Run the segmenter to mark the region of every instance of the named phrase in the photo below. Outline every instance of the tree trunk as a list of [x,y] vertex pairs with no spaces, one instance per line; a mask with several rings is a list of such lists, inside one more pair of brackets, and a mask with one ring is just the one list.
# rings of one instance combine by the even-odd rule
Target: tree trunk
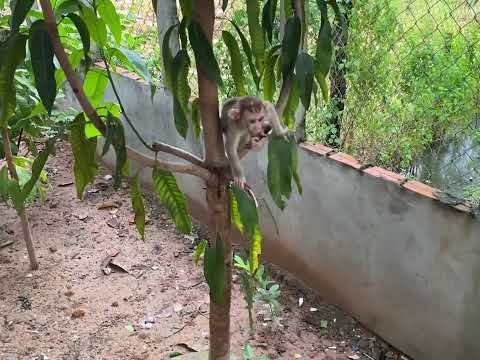
[[[23,233],[26,245],[30,263],[31,270],[38,270],[38,263],[36,257],[31,234],[28,218],[24,206],[20,211],[16,210],[20,219]],[[18,183],[19,181],[14,162],[13,161],[13,157],[7,128],[6,126],[1,129],[5,156],[10,175],[11,178]]]
[[327,143],[332,146],[337,147],[339,145],[337,141],[340,137],[342,116],[345,106],[345,101],[347,89],[346,74],[346,66],[347,56],[348,34],[350,16],[353,6],[353,0],[345,2],[343,15],[345,20],[342,22],[337,19],[336,20],[333,27],[333,45],[335,49],[335,57],[330,70],[330,103],[333,116],[329,123],[337,130],[335,134],[329,133],[327,139]]
[[[204,135],[205,151],[205,161],[209,169],[215,174],[207,184],[207,201],[209,214],[213,220],[211,230],[213,237],[212,242],[216,242],[218,234],[224,243],[225,275],[225,291],[223,304],[217,304],[210,300],[209,335],[210,346],[209,355],[209,360],[230,360],[230,316],[232,261],[232,253],[229,193],[228,166],[225,153],[223,137],[220,126],[219,115],[218,89],[216,83],[210,79],[206,75],[197,64],[197,68],[199,95],[199,102]],[[212,42],[214,25],[215,9],[213,0],[196,0],[194,7],[194,16],[202,28],[208,40]]]

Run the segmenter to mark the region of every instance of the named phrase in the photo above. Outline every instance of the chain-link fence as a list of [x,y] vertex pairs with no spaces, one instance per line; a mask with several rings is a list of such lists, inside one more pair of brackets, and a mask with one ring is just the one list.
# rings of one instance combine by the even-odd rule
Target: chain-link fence
[[311,113],[307,122],[308,138],[329,144],[355,155],[365,162],[383,166],[421,180],[455,196],[480,199],[480,2],[472,0],[350,0],[340,1],[345,18],[343,22],[335,21],[333,25],[335,50],[335,61],[330,73],[330,101],[325,110]]

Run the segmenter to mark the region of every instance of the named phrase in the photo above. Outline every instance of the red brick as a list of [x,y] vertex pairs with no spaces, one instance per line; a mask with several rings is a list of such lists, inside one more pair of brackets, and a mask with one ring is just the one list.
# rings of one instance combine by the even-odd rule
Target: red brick
[[323,156],[325,156],[335,151],[331,148],[321,144],[309,143],[310,142],[305,142],[300,144],[301,147],[305,149]]
[[341,153],[336,153],[328,157],[337,161],[352,167],[356,169],[360,169],[362,166],[362,164],[352,156],[344,153],[339,152]]
[[436,189],[425,184],[414,180],[411,180],[406,182],[403,186],[404,188],[417,193],[426,197],[433,199],[437,199],[439,198],[435,195],[438,191],[438,189]]
[[364,172],[372,176],[379,177],[388,181],[395,182],[393,183],[401,184],[405,181],[405,177],[401,175],[387,170],[380,167],[372,167],[365,169]]

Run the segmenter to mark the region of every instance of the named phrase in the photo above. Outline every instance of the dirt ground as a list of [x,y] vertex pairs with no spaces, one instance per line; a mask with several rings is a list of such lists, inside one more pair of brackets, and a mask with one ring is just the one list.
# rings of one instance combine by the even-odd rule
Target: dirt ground
[[[84,201],[77,200],[72,178],[73,162],[68,144],[59,144],[56,155],[47,162],[50,186],[45,205],[34,203],[28,210],[41,270],[30,271],[20,227],[14,211],[0,204],[0,244],[12,239],[13,244],[0,248],[0,359],[164,359],[183,353],[208,349],[208,287],[203,280],[202,266],[195,266],[192,260],[194,241],[207,235],[197,224],[194,237],[185,237],[176,231],[164,209],[156,202],[151,194],[146,194],[147,217],[146,240],[142,241],[132,223],[133,215],[127,189],[115,192],[105,170],[101,171],[94,185],[88,187]],[[282,328],[273,329],[259,317],[256,338],[249,339],[247,313],[238,278],[234,282],[232,309],[232,348],[237,354],[248,341],[257,355],[264,354],[273,359],[407,359],[365,329],[353,319],[287,274],[267,264],[269,273],[281,286]],[[113,267],[113,272],[107,276],[102,270],[102,263],[106,257],[118,253],[113,262],[128,272]],[[100,209],[101,204],[119,206]]]

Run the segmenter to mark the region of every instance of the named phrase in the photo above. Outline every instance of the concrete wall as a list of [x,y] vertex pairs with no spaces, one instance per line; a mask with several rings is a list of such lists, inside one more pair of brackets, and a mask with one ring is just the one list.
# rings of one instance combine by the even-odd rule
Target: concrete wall
[[[300,172],[304,189],[303,198],[295,193],[283,212],[277,209],[271,200],[266,185],[267,160],[265,151],[248,155],[245,161],[248,169],[247,180],[255,190],[257,198],[267,200],[279,225],[280,236],[276,235],[274,223],[263,201],[259,201],[262,227],[265,238],[263,252],[267,259],[291,272],[321,293],[325,297],[353,315],[370,329],[417,360],[444,359],[480,359],[480,242],[480,222],[468,214],[469,208],[464,203],[453,208],[443,205],[436,199],[435,190],[415,181],[407,181],[400,176],[376,167],[364,169],[354,158],[319,145],[303,144],[300,150]],[[202,146],[190,137],[186,142],[176,134],[171,117],[171,100],[164,90],[159,90],[152,106],[147,85],[127,77],[118,78],[120,94],[130,115],[148,141],[163,140],[202,155]],[[180,185],[190,198],[190,205],[196,216],[205,221],[204,192],[202,183],[189,175],[178,177]],[[126,124],[128,143],[142,152],[142,147]],[[151,172],[145,172],[143,180],[149,182]],[[106,163],[113,164],[111,154],[106,157]],[[113,101],[112,93],[108,91],[107,98]]]

